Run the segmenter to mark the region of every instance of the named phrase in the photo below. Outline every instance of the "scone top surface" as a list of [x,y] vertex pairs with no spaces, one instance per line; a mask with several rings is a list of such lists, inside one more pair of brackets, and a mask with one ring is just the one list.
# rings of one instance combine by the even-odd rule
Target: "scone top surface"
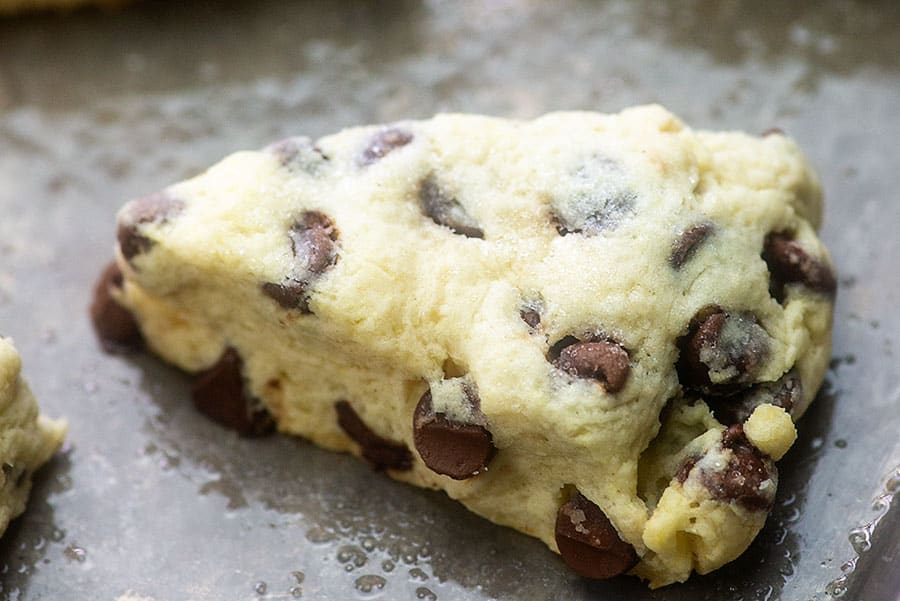
[[[663,491],[639,483],[639,472],[678,482],[670,459],[639,467],[642,454],[660,430],[660,413],[667,404],[709,397],[727,409],[773,401],[789,374],[793,417],[802,413],[821,381],[828,353],[833,282],[825,250],[814,234],[822,215],[818,183],[794,144],[787,137],[693,132],[662,108],[649,105],[613,115],[557,112],[529,122],[463,115],[352,129],[314,141],[292,138],[258,152],[236,153],[198,177],[127,205],[119,215],[120,262],[126,275],[121,301],[134,311],[152,349],[191,372],[209,367],[230,347],[241,355],[247,387],[271,411],[279,427],[329,447],[360,451],[335,418],[335,403],[345,403],[379,437],[416,449],[410,470],[393,474],[422,485],[439,487],[489,518],[538,536],[555,548],[554,527],[558,508],[575,493],[591,500],[643,559],[637,571],[659,584],[686,577],[683,564],[669,557],[684,550],[654,549],[643,537]],[[452,438],[464,430],[484,447],[479,459],[452,457],[436,472],[420,437],[426,425]],[[740,445],[719,441],[727,420],[714,420],[684,417],[691,433],[713,432],[692,450],[733,456]],[[730,551],[711,550],[712,563],[731,560]]]

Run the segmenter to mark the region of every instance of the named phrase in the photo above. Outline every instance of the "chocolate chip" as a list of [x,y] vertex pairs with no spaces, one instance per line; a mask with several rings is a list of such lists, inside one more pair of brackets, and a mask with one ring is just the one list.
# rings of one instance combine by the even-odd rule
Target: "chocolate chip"
[[759,405],[768,403],[782,408],[789,413],[795,405],[802,400],[803,394],[801,380],[795,372],[789,372],[776,381],[759,383],[752,386],[748,389],[737,394],[723,397],[711,397],[706,400],[717,420],[724,425],[740,424],[746,421],[753,412]]
[[632,545],[623,541],[607,517],[599,507],[577,492],[571,499],[561,506],[558,511],[555,529],[555,537],[563,561],[580,576],[595,579],[606,579],[625,573],[637,563],[639,558]]
[[123,276],[117,264],[113,261],[104,270],[95,285],[92,302],[89,309],[92,322],[102,348],[109,353],[125,353],[140,349],[143,345],[143,339],[137,323],[132,313],[113,298],[112,290],[121,288],[123,284]]
[[[731,457],[724,469],[701,469],[701,479],[713,498],[730,502],[735,502],[749,510],[769,510],[774,502],[777,479],[777,469],[773,461],[751,444],[744,434],[742,425],[737,424],[727,428],[722,435],[722,448],[731,450]],[[765,481],[770,481],[773,485],[762,488]]]
[[281,283],[263,283],[262,291],[286,309],[296,309],[307,314],[311,313],[308,303],[309,288],[314,280],[337,262],[337,243],[338,233],[331,219],[326,215],[318,211],[306,211],[292,225],[288,233],[291,240],[295,264],[293,273]]
[[378,132],[371,138],[358,159],[358,164],[362,167],[370,165],[378,161],[394,150],[402,147],[412,142],[414,137],[412,133],[404,129],[396,127],[391,127]]
[[703,222],[691,226],[685,230],[677,237],[673,243],[671,252],[669,258],[669,264],[673,269],[678,270],[695,254],[697,250],[707,239],[713,232],[714,228],[713,224],[709,222]]
[[679,339],[680,356],[676,366],[682,386],[697,388],[712,394],[726,394],[734,392],[744,384],[752,382],[768,357],[770,338],[753,315],[729,313],[716,307],[703,309],[694,319],[687,335]]
[[597,208],[581,216],[575,216],[567,217],[558,212],[554,216],[557,231],[562,236],[573,234],[582,234],[588,236],[596,235],[604,231],[615,229],[624,218],[634,212],[635,195],[630,192],[600,200],[590,201]]
[[468,423],[451,419],[444,413],[434,411],[431,391],[427,391],[421,398],[416,407],[413,418],[414,441],[416,449],[424,462],[432,471],[460,480],[475,476],[485,470],[496,452],[491,432],[483,425],[485,419],[480,410],[480,403],[477,395],[468,385],[463,387],[465,398],[461,400],[476,417],[475,421],[483,423]]
[[530,328],[535,329],[540,325],[541,319],[540,313],[535,308],[525,307],[520,310],[520,317]]
[[630,360],[628,354],[620,344],[606,340],[592,340],[582,341],[572,337],[566,337],[554,346],[550,354],[557,356],[552,361],[554,366],[572,376],[595,379],[601,382],[608,393],[615,393],[623,388],[630,371]]
[[544,310],[543,301],[539,298],[534,298],[526,301],[520,308],[519,314],[521,319],[533,330],[539,327],[541,323],[541,315]]
[[811,290],[830,296],[834,296],[837,286],[835,276],[829,265],[822,260],[808,254],[802,246],[785,233],[773,233],[766,236],[762,257],[767,264],[771,276],[770,292],[779,302],[783,302],[785,297],[785,285],[799,283]]
[[761,132],[760,137],[767,137],[773,135],[777,135],[784,136],[785,132],[781,128],[775,127],[771,127]]
[[307,137],[291,137],[272,144],[265,149],[276,157],[282,166],[292,170],[299,170],[311,175],[317,175],[330,159]]
[[270,433],[274,430],[274,422],[270,414],[259,402],[248,395],[242,373],[243,361],[235,349],[228,348],[213,367],[197,374],[192,386],[192,396],[195,407],[202,413],[218,423],[234,430],[243,436],[258,436]]
[[374,469],[380,471],[385,469],[408,470],[412,468],[412,457],[408,449],[404,444],[395,442],[384,438],[375,433],[367,426],[348,402],[343,400],[337,402],[335,406],[338,417],[338,423],[342,430],[353,440],[360,445],[363,458],[367,460]]
[[700,456],[693,455],[686,458],[679,467],[674,476],[674,479],[680,483],[684,483],[700,458]]
[[560,180],[558,189],[554,191],[552,203],[552,217],[559,235],[579,234],[591,236],[614,229],[627,218],[634,213],[637,196],[629,187],[620,164],[608,157],[593,155],[583,160],[567,177]]
[[163,191],[134,200],[127,204],[120,215],[117,233],[118,243],[123,256],[129,261],[138,255],[149,251],[156,242],[141,234],[142,227],[147,224],[164,224],[183,210],[185,204],[180,200],[173,198]]
[[310,314],[313,312],[309,309],[306,285],[300,282],[289,282],[282,284],[278,284],[267,282],[262,285],[262,292],[276,301],[282,308],[299,310],[302,314]]
[[466,211],[459,201],[451,196],[441,187],[433,176],[428,176],[422,181],[419,191],[419,203],[421,211],[439,225],[445,226],[451,229],[454,233],[468,237],[482,239],[484,235],[483,231],[479,228],[477,223]]

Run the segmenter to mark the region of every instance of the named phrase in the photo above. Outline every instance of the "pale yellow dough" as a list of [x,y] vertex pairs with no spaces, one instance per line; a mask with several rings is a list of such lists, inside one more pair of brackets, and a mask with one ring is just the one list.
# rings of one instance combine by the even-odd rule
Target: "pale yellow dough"
[[62,442],[66,428],[64,422],[50,419],[39,413],[38,405],[25,382],[20,377],[21,359],[9,339],[0,338],[0,467],[0,534],[5,531],[10,521],[23,512],[30,492],[33,472],[46,463]]
[[[698,310],[712,303],[736,312],[752,312],[771,338],[771,350],[757,380],[774,381],[793,368],[803,381],[803,397],[792,413],[800,416],[821,384],[830,350],[831,299],[794,287],[783,305],[769,296],[769,272],[759,253],[768,232],[790,230],[810,254],[829,260],[815,233],[823,209],[818,182],[795,144],[786,137],[693,131],[660,106],[645,106],[610,115],[582,112],[552,113],[530,122],[466,115],[440,115],[431,120],[396,124],[414,135],[412,142],[363,167],[357,158],[380,127],[353,128],[315,142],[328,160],[316,169],[286,168],[272,150],[236,153],[197,177],[166,189],[185,206],[177,216],[140,225],[152,247],[129,262],[118,256],[127,280],[120,300],[134,312],[153,351],[190,372],[210,367],[229,345],[242,355],[249,390],[268,407],[281,431],[303,436],[327,448],[359,454],[359,448],[337,425],[334,402],[346,399],[376,434],[408,445],[415,459],[412,470],[390,474],[409,483],[441,489],[483,517],[540,538],[553,550],[556,512],[572,486],[598,505],[642,559],[634,571],[657,586],[687,579],[692,569],[707,572],[736,557],[753,539],[766,517],[708,498],[693,526],[680,484],[669,485],[688,444],[709,449],[723,428],[700,402],[680,430],[640,459],[659,431],[661,409],[683,395],[675,368],[678,340]],[[460,482],[430,471],[414,451],[411,414],[429,384],[441,390],[448,365],[476,384],[497,452],[487,471]],[[338,229],[339,259],[311,286],[309,315],[283,308],[260,290],[263,282],[282,282],[294,269],[288,227],[307,209],[327,213]],[[624,389],[611,395],[596,381],[566,377],[547,360],[548,348],[563,337],[591,330],[614,338],[629,351],[631,367]],[[484,240],[457,235],[422,215],[416,195],[422,181],[430,174],[484,231]],[[560,235],[550,214],[557,200],[574,215],[602,195],[632,198],[633,206],[613,216],[614,224],[594,235]],[[668,264],[674,238],[686,228],[705,219],[715,224],[715,232],[679,270]],[[519,315],[522,306],[538,303],[541,325],[532,331]],[[761,421],[784,418],[759,412],[753,418]]]
[[744,431],[750,442],[764,453],[776,461],[780,460],[793,444],[797,437],[796,429],[790,416],[784,409],[768,404],[764,404],[757,407],[744,425]]

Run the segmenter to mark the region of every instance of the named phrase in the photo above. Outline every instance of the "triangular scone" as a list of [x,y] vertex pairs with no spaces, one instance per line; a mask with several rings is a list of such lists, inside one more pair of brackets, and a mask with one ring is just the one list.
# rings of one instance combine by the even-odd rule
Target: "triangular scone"
[[23,512],[30,492],[34,472],[44,464],[61,445],[66,429],[65,422],[50,419],[39,413],[39,408],[28,386],[20,376],[22,362],[10,339],[0,338],[0,468],[0,533],[5,531],[10,521]]
[[[98,289],[108,306],[132,310],[149,347],[166,360],[199,375],[193,396],[200,409],[248,434],[265,431],[271,424],[331,449],[354,452],[397,479],[442,490],[482,516],[540,538],[580,574],[599,579],[632,570],[656,587],[714,569],[740,554],[760,529],[774,500],[777,474],[773,459],[793,441],[794,423],[820,387],[829,354],[834,278],[825,249],[815,234],[823,210],[818,182],[793,142],[778,133],[762,137],[692,131],[661,107],[648,105],[611,115],[583,112],[553,113],[530,122],[461,115],[351,129],[315,141],[294,137],[257,152],[235,153],[200,176],[126,205],[119,214],[118,262]],[[741,426],[753,414],[754,428]]]

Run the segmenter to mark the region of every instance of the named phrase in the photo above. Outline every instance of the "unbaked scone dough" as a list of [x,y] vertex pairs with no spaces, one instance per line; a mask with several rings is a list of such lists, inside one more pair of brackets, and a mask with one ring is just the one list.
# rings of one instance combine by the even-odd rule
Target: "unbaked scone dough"
[[[133,312],[149,347],[166,360],[199,375],[194,397],[201,410],[250,434],[265,431],[271,425],[331,449],[354,452],[397,479],[443,490],[482,516],[540,538],[580,574],[601,579],[629,570],[659,587],[716,568],[740,555],[760,529],[774,500],[778,474],[773,460],[751,440],[780,455],[794,438],[793,425],[820,387],[829,354],[834,279],[827,253],[815,233],[823,212],[819,184],[795,144],[785,136],[693,131],[660,106],[646,106],[611,115],[564,111],[526,122],[460,114],[349,130],[317,140],[292,138],[257,152],[239,152],[197,177],[126,205],[119,214],[118,269],[101,291]],[[753,414],[747,435],[742,423]]]
[[38,405],[27,385],[20,376],[21,360],[11,341],[0,336],[0,468],[0,534],[5,531],[10,521],[23,512],[30,491],[33,472],[47,462],[62,443],[66,428],[64,422],[50,419],[39,413]]

